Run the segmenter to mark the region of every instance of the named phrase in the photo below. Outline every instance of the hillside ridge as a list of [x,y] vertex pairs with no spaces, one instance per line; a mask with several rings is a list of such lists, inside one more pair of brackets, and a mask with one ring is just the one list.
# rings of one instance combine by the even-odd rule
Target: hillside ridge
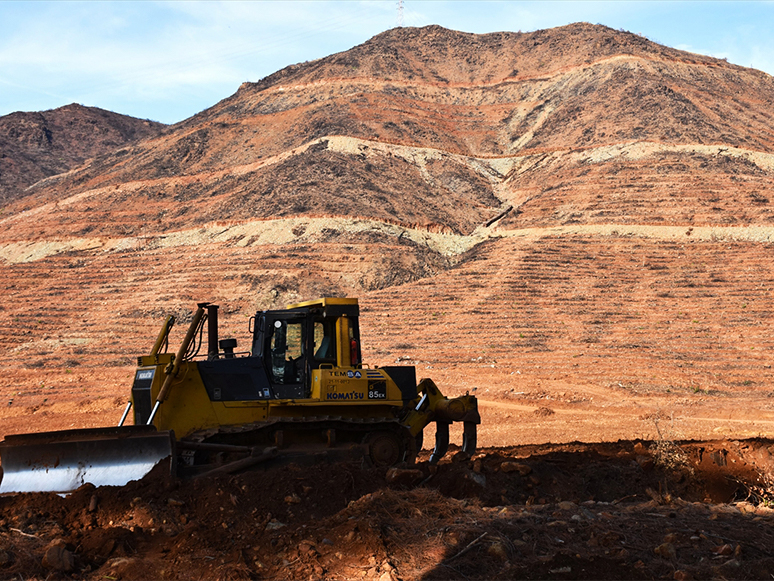
[[[745,69],[721,59],[665,47],[637,34],[588,23],[575,23],[550,29],[531,32],[498,32],[477,34],[451,30],[434,24],[419,28],[407,27],[390,29],[349,50],[312,61],[289,66],[255,83],[245,83],[242,87],[260,90],[277,85],[281,81],[330,76],[333,69],[345,67],[350,69],[343,78],[353,79],[365,75],[360,66],[361,59],[397,60],[405,55],[421,54],[422,68],[410,68],[417,63],[411,56],[405,57],[403,66],[395,65],[387,70],[380,67],[367,68],[367,72],[388,73],[393,81],[403,76],[425,73],[421,78],[426,80],[430,77],[441,82],[454,82],[435,70],[436,61],[453,60],[458,62],[457,73],[461,75],[482,74],[482,63],[499,71],[512,72],[514,62],[527,53],[526,48],[541,51],[570,52],[567,58],[578,65],[587,60],[590,54],[605,54],[618,53],[625,55],[657,54],[666,59],[693,64],[706,64],[733,69]],[[509,55],[510,59],[492,59],[489,63],[477,56],[476,51],[492,51],[497,56]],[[484,78],[475,78],[479,82],[499,82],[485,79],[493,73],[483,70]]]
[[105,154],[126,144],[158,133],[165,126],[160,123],[135,118],[94,107],[88,107],[74,103],[57,108],[40,112],[16,112],[0,117],[0,203],[7,202],[23,195],[25,189],[42,179],[71,170],[90,158]]

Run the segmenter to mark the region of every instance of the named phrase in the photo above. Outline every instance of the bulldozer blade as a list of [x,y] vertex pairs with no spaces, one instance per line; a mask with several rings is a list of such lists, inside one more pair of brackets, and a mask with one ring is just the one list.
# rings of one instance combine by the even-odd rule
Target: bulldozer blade
[[157,432],[154,426],[126,426],[122,427],[84,429],[14,435],[6,436],[4,441],[0,443],[0,460],[2,464],[2,480],[0,484],[0,493],[27,492],[66,492],[74,490],[88,482],[96,486],[120,486],[143,477],[158,463],[166,458],[170,458],[170,470],[174,470],[174,435],[171,431]]

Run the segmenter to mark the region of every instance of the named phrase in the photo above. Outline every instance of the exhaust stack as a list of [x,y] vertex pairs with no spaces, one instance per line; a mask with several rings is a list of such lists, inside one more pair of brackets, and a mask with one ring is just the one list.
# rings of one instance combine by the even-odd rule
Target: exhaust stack
[[218,327],[218,305],[207,305],[208,331],[208,360],[215,360],[219,359]]

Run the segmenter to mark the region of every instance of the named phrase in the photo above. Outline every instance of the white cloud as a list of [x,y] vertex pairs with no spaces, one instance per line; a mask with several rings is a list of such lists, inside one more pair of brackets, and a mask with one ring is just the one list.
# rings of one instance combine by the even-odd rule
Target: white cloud
[[18,91],[0,100],[0,114],[28,108],[11,102],[25,86],[35,95],[68,96],[63,103],[52,97],[51,106],[59,106],[71,100],[79,100],[107,108],[111,102],[123,113],[138,100],[151,107],[153,100],[179,100],[178,114],[163,121],[173,121],[188,116],[213,103],[187,102],[191,94],[204,93],[211,99],[212,87],[218,87],[220,98],[230,95],[244,80],[256,80],[294,62],[317,58],[348,48],[392,25],[385,3],[266,2],[54,3],[35,2],[16,6],[12,11],[0,2],[0,79],[17,87]]

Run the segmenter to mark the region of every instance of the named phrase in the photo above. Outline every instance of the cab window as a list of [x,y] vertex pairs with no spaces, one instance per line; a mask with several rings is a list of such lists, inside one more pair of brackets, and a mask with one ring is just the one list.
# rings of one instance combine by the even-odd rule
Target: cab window
[[314,322],[314,358],[317,363],[336,363],[335,320],[328,320],[322,319]]
[[304,369],[303,336],[303,324],[299,322],[290,322],[278,320],[273,322],[269,344],[271,363],[270,367],[273,384],[288,384],[301,383]]

